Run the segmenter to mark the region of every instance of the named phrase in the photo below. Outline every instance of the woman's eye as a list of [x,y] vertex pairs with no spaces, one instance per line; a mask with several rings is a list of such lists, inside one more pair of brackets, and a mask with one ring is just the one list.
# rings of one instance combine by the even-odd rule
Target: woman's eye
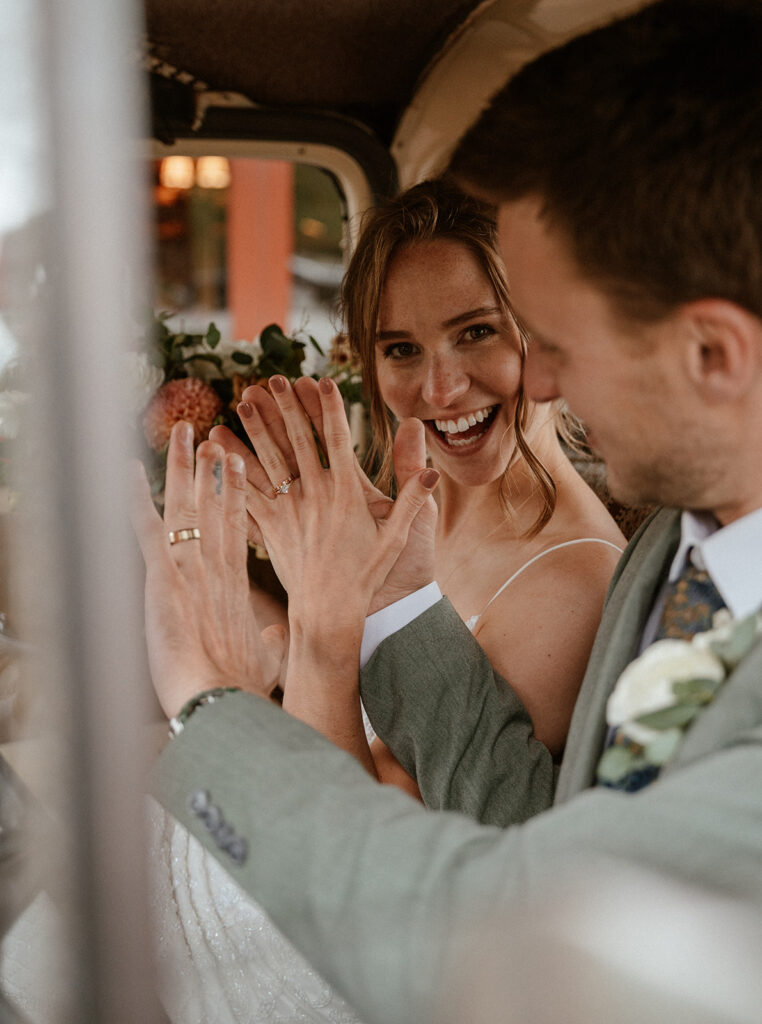
[[395,360],[403,360],[415,354],[415,346],[409,342],[395,342],[384,348],[383,352],[384,358]]
[[476,324],[468,327],[464,333],[467,340],[472,341],[477,341],[496,333],[494,328],[488,324]]

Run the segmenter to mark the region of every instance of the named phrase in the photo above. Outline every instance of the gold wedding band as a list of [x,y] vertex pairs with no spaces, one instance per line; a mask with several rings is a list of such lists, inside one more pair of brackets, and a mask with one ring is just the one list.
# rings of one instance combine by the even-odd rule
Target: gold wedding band
[[285,479],[277,486],[273,488],[273,497],[276,497],[281,494],[287,494],[291,485],[296,479],[294,476],[290,476]]
[[168,536],[170,545],[174,545],[176,543],[201,538],[201,534],[199,528],[192,528],[190,529],[184,529],[176,531],[170,531]]

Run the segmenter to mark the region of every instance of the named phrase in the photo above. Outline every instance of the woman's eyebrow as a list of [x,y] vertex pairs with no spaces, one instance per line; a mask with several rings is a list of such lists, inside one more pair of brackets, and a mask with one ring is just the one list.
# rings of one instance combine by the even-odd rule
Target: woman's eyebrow
[[[503,309],[497,305],[480,307],[460,313],[442,322],[442,327],[447,328],[485,316],[504,315]],[[376,338],[377,342],[402,338],[411,338],[411,332],[400,329],[392,329],[377,332]]]
[[376,337],[376,341],[379,342],[401,338],[409,338],[411,335],[409,331],[392,329],[393,330],[378,331]]
[[482,316],[503,315],[503,309],[499,306],[496,305],[492,306],[485,306],[464,312],[453,317],[447,320],[443,321],[442,326],[447,327],[457,326],[459,324]]

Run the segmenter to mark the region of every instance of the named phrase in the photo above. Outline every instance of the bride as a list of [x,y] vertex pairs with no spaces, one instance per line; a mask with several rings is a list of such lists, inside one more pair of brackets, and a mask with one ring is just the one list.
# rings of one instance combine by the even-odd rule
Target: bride
[[[391,487],[393,418],[415,417],[424,421],[430,464],[440,473],[435,558],[436,581],[528,709],[538,738],[559,758],[602,608],[605,590],[625,541],[612,519],[566,458],[558,437],[563,412],[553,405],[535,407],[525,397],[521,384],[526,342],[511,312],[491,210],[442,182],[426,182],[371,214],[348,269],[342,295],[348,339],[361,360],[370,398],[374,459],[381,489]],[[230,1022],[355,1022],[354,1013],[285,941],[264,914],[186,831],[152,801],[150,807],[151,849],[158,962],[165,1008],[174,1024],[226,1024]],[[382,783],[396,784],[419,797],[416,784],[372,733],[358,728],[359,696],[348,701],[337,693],[323,699],[287,686],[283,706],[355,754]],[[238,411],[258,451],[264,442],[262,410],[273,400],[260,388],[249,388]],[[216,427],[213,441],[244,454],[232,434]],[[310,382],[301,382],[300,395],[309,396]]]

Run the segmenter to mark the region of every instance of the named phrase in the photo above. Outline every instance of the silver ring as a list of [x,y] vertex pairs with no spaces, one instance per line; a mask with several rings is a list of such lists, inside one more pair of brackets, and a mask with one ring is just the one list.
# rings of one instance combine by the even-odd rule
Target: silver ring
[[285,479],[277,486],[273,488],[273,497],[276,497],[281,494],[286,495],[290,488],[291,484],[295,481],[296,477],[290,476]]
[[170,531],[168,536],[170,545],[174,545],[176,543],[196,539],[200,540],[201,536],[200,530],[197,528],[191,528],[174,531]]

